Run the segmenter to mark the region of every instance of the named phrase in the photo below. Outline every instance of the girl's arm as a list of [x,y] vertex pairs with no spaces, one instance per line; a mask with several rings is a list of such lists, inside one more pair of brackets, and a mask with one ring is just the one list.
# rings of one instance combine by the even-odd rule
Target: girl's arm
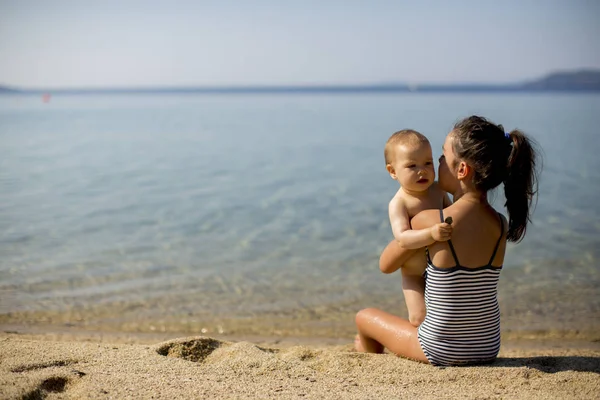
[[400,246],[397,240],[392,240],[383,251],[380,257],[379,264],[380,270],[384,273],[389,274],[394,272],[401,268],[418,250],[416,249],[407,249]]

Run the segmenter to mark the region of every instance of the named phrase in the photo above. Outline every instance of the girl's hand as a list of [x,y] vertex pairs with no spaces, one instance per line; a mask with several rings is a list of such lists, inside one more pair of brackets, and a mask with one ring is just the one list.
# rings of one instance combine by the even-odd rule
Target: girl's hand
[[451,224],[445,223],[439,223],[435,225],[430,228],[431,235],[434,240],[440,242],[449,240],[451,238],[452,228]]

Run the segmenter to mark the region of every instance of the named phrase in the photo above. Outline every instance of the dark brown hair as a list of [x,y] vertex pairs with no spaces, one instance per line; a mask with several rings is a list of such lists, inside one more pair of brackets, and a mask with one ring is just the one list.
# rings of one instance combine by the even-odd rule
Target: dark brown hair
[[392,160],[391,159],[394,150],[394,146],[400,144],[400,145],[404,144],[417,145],[424,143],[429,144],[429,140],[422,134],[414,130],[410,129],[406,129],[399,131],[392,134],[386,143],[384,150],[384,154],[386,165],[390,164]]
[[460,121],[453,127],[453,149],[458,158],[464,160],[474,169],[473,182],[476,188],[484,193],[504,183],[505,203],[509,217],[507,240],[518,243],[525,236],[527,225],[530,220],[530,209],[538,188],[538,172],[535,167],[539,157],[536,143],[521,131],[515,130],[505,134],[504,128],[478,116],[471,116]]

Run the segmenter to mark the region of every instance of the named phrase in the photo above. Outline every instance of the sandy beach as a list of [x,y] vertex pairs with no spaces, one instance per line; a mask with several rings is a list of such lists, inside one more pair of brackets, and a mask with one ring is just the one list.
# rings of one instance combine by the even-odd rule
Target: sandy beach
[[535,399],[595,399],[600,391],[600,342],[593,340],[519,339],[504,340],[499,358],[494,364],[484,366],[439,368],[402,359],[390,354],[377,355],[354,352],[349,340],[339,339],[249,338],[227,339],[202,336],[193,336],[162,340],[169,336],[154,335],[47,333],[4,333],[0,334],[0,399],[88,399],[154,398],[177,399],[202,398],[280,398],[348,399],[429,398],[499,399],[504,398]]

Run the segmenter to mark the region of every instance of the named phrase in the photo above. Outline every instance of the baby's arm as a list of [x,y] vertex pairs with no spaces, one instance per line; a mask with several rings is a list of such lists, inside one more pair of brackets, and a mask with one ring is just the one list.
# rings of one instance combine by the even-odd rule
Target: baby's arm
[[389,203],[389,213],[390,221],[394,237],[401,247],[408,249],[418,249],[429,245],[437,241],[446,241],[450,239],[452,228],[448,223],[440,223],[428,228],[417,230],[411,230],[410,219],[407,209],[402,202],[395,198]]
[[450,239],[452,229],[450,225],[445,223],[440,223],[428,228],[419,230],[412,230],[410,224],[410,219],[406,208],[402,202],[395,199],[390,202],[389,209],[389,215],[393,233],[395,238],[401,247],[408,249],[418,249],[429,245],[437,241],[445,241]]
[[[394,237],[397,241],[400,241],[403,233],[411,229],[410,222],[410,218],[407,210],[402,200],[396,196],[390,201],[389,206],[389,217],[392,230]],[[406,246],[401,246],[406,248]]]

